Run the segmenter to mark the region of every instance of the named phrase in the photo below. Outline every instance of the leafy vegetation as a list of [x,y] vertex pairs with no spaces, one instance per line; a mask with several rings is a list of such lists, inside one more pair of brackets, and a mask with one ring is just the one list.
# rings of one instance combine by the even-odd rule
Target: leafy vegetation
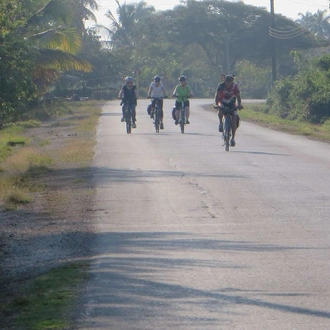
[[298,75],[282,78],[276,82],[268,100],[268,106],[266,111],[272,114],[275,114],[283,118],[287,118],[291,120],[306,121],[318,124],[322,124],[329,118],[330,112],[330,86],[329,82],[330,74],[330,56],[326,55],[312,60],[306,60],[299,53],[294,53],[295,61],[300,69]]
[[[5,78],[0,81],[0,123],[18,120],[23,113],[28,111],[31,103],[41,97],[59,77],[62,71],[73,69],[83,71],[91,71],[91,65],[86,61],[75,56],[81,47],[81,36],[75,22],[77,3],[73,1],[50,1],[0,0],[0,59],[0,75]],[[78,8],[84,7],[83,2],[78,2]],[[81,16],[81,22],[85,16]]]

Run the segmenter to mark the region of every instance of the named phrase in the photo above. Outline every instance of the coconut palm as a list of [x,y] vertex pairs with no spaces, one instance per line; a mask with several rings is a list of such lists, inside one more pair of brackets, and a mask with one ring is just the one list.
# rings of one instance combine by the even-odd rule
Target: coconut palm
[[326,10],[318,10],[317,12],[313,14],[310,12],[306,12],[306,14],[298,13],[300,14],[298,14],[301,18],[296,21],[298,23],[306,28],[312,32],[316,35],[323,38],[329,39],[330,37],[330,15],[328,15],[328,11]]
[[136,30],[136,26],[140,21],[145,19],[153,13],[155,12],[155,8],[152,6],[148,6],[146,2],[142,1],[138,3],[134,4],[127,4],[125,3],[121,5],[118,0],[115,0],[118,6],[117,10],[118,20],[116,17],[109,9],[105,16],[109,19],[110,23],[108,27],[102,26],[97,26],[106,31],[109,39],[108,44],[112,47],[127,47],[131,49],[135,47],[137,33]]
[[93,13],[84,5],[87,4],[93,8],[97,7],[96,3],[92,0],[83,0],[79,1],[69,0],[51,0],[33,11],[22,26],[13,32],[15,35],[22,35],[35,54],[36,66],[33,76],[42,93],[47,86],[55,81],[63,71],[75,70],[87,72],[91,71],[91,65],[85,61],[76,56],[81,48],[82,40],[82,27],[84,20],[89,18],[95,19]]

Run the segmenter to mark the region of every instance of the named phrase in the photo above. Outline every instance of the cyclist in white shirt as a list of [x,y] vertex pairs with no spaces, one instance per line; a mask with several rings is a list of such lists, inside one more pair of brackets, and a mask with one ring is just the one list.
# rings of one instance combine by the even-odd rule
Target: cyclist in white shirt
[[153,99],[152,100],[151,107],[152,107],[151,112],[151,118],[153,118],[155,102],[156,102],[155,98],[159,98],[158,102],[160,107],[160,128],[164,130],[163,117],[163,98],[167,98],[165,89],[164,85],[161,81],[161,77],[157,74],[154,78],[154,80],[150,85],[148,92],[148,97]]

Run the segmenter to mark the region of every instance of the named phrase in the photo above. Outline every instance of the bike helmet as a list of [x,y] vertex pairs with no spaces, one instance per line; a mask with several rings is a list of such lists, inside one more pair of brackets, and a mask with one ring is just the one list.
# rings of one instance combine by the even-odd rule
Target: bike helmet
[[234,76],[230,75],[226,75],[224,79],[225,82],[230,82],[234,81]]
[[125,82],[133,82],[133,78],[130,76],[128,76],[125,78]]
[[181,82],[182,81],[186,81],[187,80],[186,76],[182,75],[179,77],[179,81]]
[[161,81],[161,77],[158,75],[157,74],[154,78],[155,83],[156,82],[160,82]]

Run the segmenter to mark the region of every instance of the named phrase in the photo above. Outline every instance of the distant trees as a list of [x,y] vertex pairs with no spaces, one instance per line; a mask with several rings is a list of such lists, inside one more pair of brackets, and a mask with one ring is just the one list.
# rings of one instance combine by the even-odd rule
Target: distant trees
[[297,23],[310,31],[317,36],[326,39],[330,39],[330,15],[329,15],[327,10],[318,10],[317,12],[313,14],[309,12],[304,13],[306,14],[299,13],[300,19],[296,20]]
[[[241,61],[248,61],[261,67],[269,68],[271,64],[271,38],[268,33],[271,17],[266,10],[252,6],[246,5],[242,2],[233,2],[212,0],[200,1],[190,0],[172,10],[161,12],[156,12],[144,2],[133,4],[121,4],[117,1],[118,7],[117,11],[118,19],[113,13],[108,12],[109,21],[107,42],[113,54],[118,54],[126,64],[121,67],[133,74],[138,72],[137,81],[143,86],[149,85],[150,77],[154,74],[162,74],[170,86],[175,85],[177,76],[183,73],[187,73],[189,81],[194,85],[200,95],[209,95],[211,89],[218,83],[219,77],[222,72],[233,73],[237,72],[236,64]],[[278,45],[278,55],[279,67],[282,63],[287,64],[291,50],[314,47],[319,43],[311,33],[306,32],[291,40],[279,40]],[[298,24],[280,15],[276,15],[276,28],[285,30],[300,28]]]
[[[267,111],[285,118],[293,120],[306,121],[318,124],[323,123],[330,115],[330,55],[320,55],[325,52],[328,53],[328,49],[320,48],[312,52],[308,51],[294,51],[291,53],[296,69],[295,74],[280,77],[279,81],[276,81],[268,99]],[[302,27],[316,37],[324,45],[329,45],[330,25],[330,17],[325,10],[320,10],[313,14],[309,12],[303,14],[299,14],[300,18],[296,22]]]
[[[172,10],[158,11],[144,1],[129,4],[116,1],[118,6],[116,13],[108,12],[109,25],[104,26],[101,40],[99,27],[85,29],[85,20],[95,18],[93,12],[97,7],[95,0],[0,0],[0,77],[0,118],[17,118],[31,101],[36,100],[44,93],[52,88],[59,95],[64,95],[73,89],[80,89],[83,94],[97,91],[98,97],[112,98],[126,75],[133,75],[141,91],[141,95],[145,95],[152,77],[157,74],[161,75],[169,90],[173,88],[180,74],[187,75],[196,95],[201,97],[213,95],[221,73],[235,73],[247,97],[262,97],[267,95],[270,77],[269,72],[271,65],[271,38],[277,38],[278,77],[296,73],[299,68],[290,55],[290,51],[309,49],[327,43],[327,35],[329,20],[325,12],[302,15],[300,20],[294,22],[280,15],[275,15],[276,29],[269,36],[270,13],[263,9],[237,2],[230,2],[222,0],[184,1]],[[283,39],[283,31],[295,31],[304,31],[293,37]]]

